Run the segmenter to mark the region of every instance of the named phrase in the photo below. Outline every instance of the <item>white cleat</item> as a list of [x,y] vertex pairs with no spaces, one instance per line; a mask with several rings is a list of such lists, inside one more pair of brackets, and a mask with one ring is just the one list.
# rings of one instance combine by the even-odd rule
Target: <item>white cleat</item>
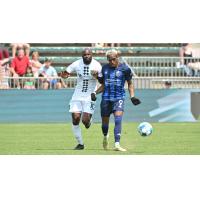
[[108,136],[104,136],[103,141],[103,146],[104,150],[108,150],[109,147]]
[[117,151],[126,152],[127,150],[123,148],[119,145],[115,145],[115,146],[114,150]]

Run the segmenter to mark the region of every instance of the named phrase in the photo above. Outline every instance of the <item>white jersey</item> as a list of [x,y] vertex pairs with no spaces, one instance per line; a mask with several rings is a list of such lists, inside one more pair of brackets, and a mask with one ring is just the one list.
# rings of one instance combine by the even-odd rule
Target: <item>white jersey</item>
[[67,67],[66,71],[69,73],[75,72],[77,75],[77,85],[76,85],[74,93],[72,97],[72,100],[78,100],[83,101],[81,100],[87,101],[91,101],[91,93],[94,92],[97,87],[97,80],[91,74],[91,70],[96,70],[99,74],[101,71],[102,66],[101,65],[99,62],[92,58],[92,60],[90,64],[88,65],[84,64],[83,59],[80,59],[74,62],[70,65]]

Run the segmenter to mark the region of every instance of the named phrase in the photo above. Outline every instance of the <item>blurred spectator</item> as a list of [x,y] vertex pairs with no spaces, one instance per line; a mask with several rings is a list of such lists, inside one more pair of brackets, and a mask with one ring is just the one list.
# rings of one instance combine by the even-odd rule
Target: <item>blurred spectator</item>
[[16,55],[17,50],[20,49],[24,49],[25,53],[26,56],[29,57],[30,49],[30,45],[26,43],[13,43],[10,45],[12,49],[12,57],[15,57]]
[[58,79],[58,83],[59,81],[61,85],[61,88],[67,88],[68,87],[62,77],[62,72],[58,72],[57,75],[58,73],[58,77],[61,79]]
[[[21,77],[26,73],[27,67],[31,66],[30,65],[30,62],[28,57],[26,56],[24,51],[23,49],[19,49],[17,52],[17,56],[12,60],[11,65],[11,70],[10,70],[12,74],[12,76],[16,78],[21,76]],[[15,84],[14,85],[16,84],[18,89],[20,89],[20,83],[18,79],[14,80]]]
[[[35,85],[34,80],[35,79],[31,78],[29,79],[24,79],[24,89],[35,89],[34,83]],[[32,67],[28,67],[26,71],[26,75],[25,73],[24,77],[34,77],[33,70],[32,72]]]
[[46,78],[42,81],[43,85],[42,87],[47,90],[47,89],[51,88],[56,89],[60,89],[61,87],[61,83],[58,81],[57,80],[58,76],[56,71],[54,67],[52,65],[51,67],[52,61],[52,60],[48,58],[46,58],[44,64],[39,70],[38,72],[39,76],[39,77],[43,77]]
[[192,44],[188,43],[183,43],[179,51],[180,61],[180,65],[184,68],[187,75],[190,76],[194,76],[198,74],[200,69],[200,63],[198,59],[194,59],[195,54],[195,50],[192,48]]
[[31,56],[33,58],[30,60],[30,64],[32,68],[32,71],[34,75],[34,77],[38,77],[38,71],[42,65],[39,60],[39,53],[36,51],[34,51]]
[[98,48],[96,51],[95,49],[95,53],[98,54],[104,54],[105,53],[103,48],[107,46],[106,45],[105,43],[92,43],[92,47],[94,48]]
[[101,48],[103,48],[105,45],[105,43],[92,43],[92,47]]
[[8,58],[4,58],[0,60],[0,89],[9,89],[9,82],[8,77],[10,76],[10,72],[9,65],[10,59]]
[[5,45],[0,43],[0,60],[2,60],[6,58],[9,58],[9,54],[8,49],[3,46]]
[[170,81],[165,81],[165,88],[170,89],[172,85],[172,82]]
[[133,47],[132,44],[133,43],[127,43],[127,47],[129,48],[128,53],[131,53],[132,55],[133,51],[131,48]]
[[10,76],[9,62],[10,62],[8,49],[6,48],[5,48],[4,44],[0,44],[0,89],[9,89],[8,77]]

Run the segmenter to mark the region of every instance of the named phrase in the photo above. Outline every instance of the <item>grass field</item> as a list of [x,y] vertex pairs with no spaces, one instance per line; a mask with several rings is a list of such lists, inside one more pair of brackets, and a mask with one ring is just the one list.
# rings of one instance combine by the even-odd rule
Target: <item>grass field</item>
[[121,144],[123,147],[127,148],[128,152],[116,152],[112,150],[113,146],[113,124],[110,125],[110,150],[106,151],[102,150],[102,143],[101,124],[93,124],[89,130],[82,127],[83,135],[85,146],[85,150],[79,151],[72,150],[76,144],[76,142],[71,131],[71,124],[55,124],[51,123],[47,124],[0,124],[0,154],[3,155],[83,155],[149,155],[200,155],[200,122],[195,123],[152,123],[154,130],[152,135],[148,137],[143,137],[138,134],[136,130],[139,123],[123,123],[123,130]]

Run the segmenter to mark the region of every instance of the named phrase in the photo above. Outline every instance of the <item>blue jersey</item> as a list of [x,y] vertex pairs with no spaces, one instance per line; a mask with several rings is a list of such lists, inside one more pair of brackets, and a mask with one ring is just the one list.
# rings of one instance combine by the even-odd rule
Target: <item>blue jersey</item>
[[125,81],[128,81],[132,79],[133,74],[130,68],[124,63],[120,63],[118,67],[113,67],[108,64],[104,65],[102,68],[102,76],[104,87],[104,91],[102,95],[102,100],[106,100],[113,101],[126,98],[125,97],[125,88],[124,90]]

